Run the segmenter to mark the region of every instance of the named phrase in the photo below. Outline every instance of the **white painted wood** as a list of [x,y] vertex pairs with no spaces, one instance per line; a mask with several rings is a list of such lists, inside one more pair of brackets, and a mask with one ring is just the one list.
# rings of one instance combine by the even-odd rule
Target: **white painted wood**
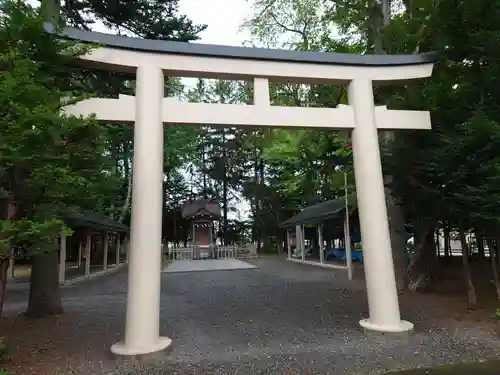
[[324,249],[323,230],[323,224],[319,224],[318,226],[317,224],[318,238],[319,251],[320,259],[320,263],[324,263]]
[[[355,125],[353,108],[348,105],[342,105],[336,108],[285,107],[265,105],[267,98],[263,98],[257,105],[205,103],[190,103],[182,102],[175,98],[164,98],[162,104],[162,121],[164,125],[171,124],[197,125],[197,124],[229,126],[313,128],[326,129],[353,129]],[[84,116],[90,113],[95,113],[98,121],[134,124],[135,118],[135,97],[126,95],[120,95],[119,99],[93,98],[81,101],[71,106],[65,107],[65,111],[76,116]],[[375,110],[377,129],[431,129],[430,115],[428,111],[388,110],[386,106],[378,106]]]

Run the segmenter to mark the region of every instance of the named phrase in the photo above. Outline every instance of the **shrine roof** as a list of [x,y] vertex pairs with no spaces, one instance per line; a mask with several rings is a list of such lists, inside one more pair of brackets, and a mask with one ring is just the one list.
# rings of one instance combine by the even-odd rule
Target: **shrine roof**
[[181,209],[183,218],[190,218],[195,216],[199,214],[203,214],[208,215],[214,217],[221,217],[221,206],[216,202],[211,200],[205,199],[200,199],[198,200],[194,200],[188,201],[182,204]]

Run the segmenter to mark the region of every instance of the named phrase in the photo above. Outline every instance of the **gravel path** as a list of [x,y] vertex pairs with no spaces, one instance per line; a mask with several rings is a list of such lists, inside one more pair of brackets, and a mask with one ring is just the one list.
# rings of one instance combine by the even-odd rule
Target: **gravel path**
[[[416,324],[416,333],[407,340],[369,339],[359,330],[358,319],[367,316],[366,294],[362,280],[348,281],[345,272],[328,270],[291,263],[278,259],[260,259],[251,262],[260,268],[247,270],[162,274],[161,333],[174,339],[171,355],[158,356],[155,363],[134,363],[113,359],[109,354],[109,346],[119,340],[124,327],[124,316],[126,297],[126,271],[63,289],[64,304],[67,313],[64,317],[32,322],[22,318],[4,321],[0,327],[6,331],[12,347],[13,363],[23,364],[22,375],[116,374],[181,375],[198,374],[287,374],[374,374],[397,369],[444,364],[460,361],[496,358],[500,353],[500,343],[492,334],[480,329],[453,325],[441,316],[437,306],[423,304],[422,297],[402,298],[403,316]],[[6,311],[12,313],[23,308],[24,302],[7,300]],[[56,366],[61,368],[60,372],[53,371]]]

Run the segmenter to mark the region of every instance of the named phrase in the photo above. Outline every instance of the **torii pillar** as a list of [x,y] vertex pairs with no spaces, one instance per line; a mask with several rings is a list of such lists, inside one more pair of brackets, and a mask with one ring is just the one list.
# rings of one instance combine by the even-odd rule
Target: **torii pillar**
[[113,345],[111,349],[113,353],[121,355],[137,355],[150,353],[165,349],[171,345],[171,339],[159,336],[162,248],[163,170],[164,136],[162,114],[162,106],[164,94],[164,73],[158,66],[138,66],[136,73],[136,91],[134,137],[133,178],[131,217],[129,276],[127,300],[125,335],[124,341]]
[[348,96],[349,104],[353,108],[356,125],[352,132],[352,147],[358,207],[364,259],[364,269],[367,291],[370,318],[359,321],[364,329],[383,332],[404,332],[413,330],[413,323],[401,320],[393,260],[382,170],[374,103],[373,89],[371,80],[361,78],[352,80],[348,88]]

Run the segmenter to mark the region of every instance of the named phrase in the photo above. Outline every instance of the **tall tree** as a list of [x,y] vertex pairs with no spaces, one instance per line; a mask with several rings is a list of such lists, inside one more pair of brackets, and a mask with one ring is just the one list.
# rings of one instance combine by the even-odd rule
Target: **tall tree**
[[0,101],[3,115],[1,121],[2,140],[0,162],[0,183],[16,203],[17,211],[13,219],[16,233],[12,243],[25,247],[32,256],[32,279],[27,314],[37,316],[62,312],[58,291],[57,268],[57,236],[66,230],[61,220],[69,210],[96,205],[107,179],[102,128],[90,120],[64,116],[60,111],[61,105],[80,99],[69,96],[67,91],[60,90],[55,81],[70,74],[65,68],[70,58],[86,51],[69,42],[59,40],[43,32],[43,19],[38,12],[20,2],[3,2],[1,35],[2,52],[0,78],[2,95]]
[[63,2],[59,0],[39,0],[47,20],[57,20],[60,10],[64,24],[89,31],[95,22],[99,21],[118,34],[126,34],[142,38],[183,41],[189,41],[198,39],[198,34],[205,29],[207,25],[196,25],[184,15],[178,15],[178,0],[157,0],[153,1],[143,0],[132,0],[118,1],[108,0],[104,1],[88,0],[67,0]]

